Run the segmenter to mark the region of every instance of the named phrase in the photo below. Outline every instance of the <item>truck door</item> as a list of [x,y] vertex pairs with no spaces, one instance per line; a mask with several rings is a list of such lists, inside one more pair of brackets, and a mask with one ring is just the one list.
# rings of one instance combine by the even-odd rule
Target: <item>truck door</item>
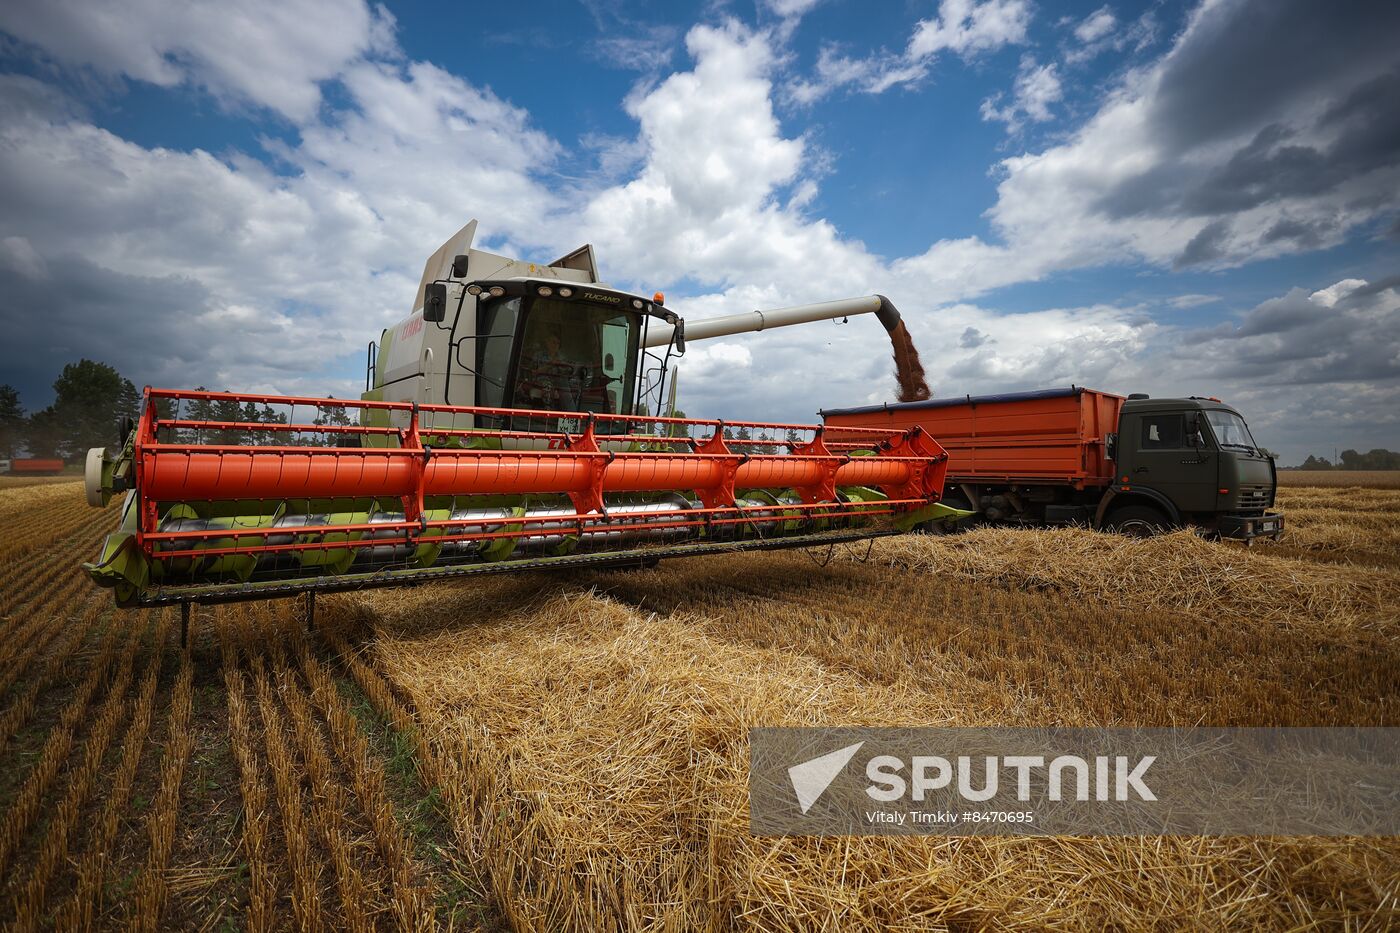
[[1125,418],[1124,430],[1120,432],[1119,446],[1130,451],[1127,458],[1120,457],[1119,480],[1126,476],[1128,484],[1152,488],[1168,497],[1182,513],[1211,511],[1215,508],[1218,456],[1207,437],[1201,447],[1193,446],[1195,432],[1192,420],[1199,413],[1178,411],[1140,412]]

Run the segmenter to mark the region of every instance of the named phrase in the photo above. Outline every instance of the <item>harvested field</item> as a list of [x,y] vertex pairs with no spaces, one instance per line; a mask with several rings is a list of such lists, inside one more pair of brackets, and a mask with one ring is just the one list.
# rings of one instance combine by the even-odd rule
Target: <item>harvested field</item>
[[1294,487],[1318,487],[1322,488],[1343,487],[1382,489],[1400,489],[1400,471],[1347,471],[1343,470],[1329,471],[1316,471],[1282,470],[1277,473],[1279,486]]
[[36,485],[61,484],[70,484],[81,478],[82,472],[80,468],[67,468],[63,474],[55,475],[40,475],[32,476],[20,474],[14,475],[0,475],[0,491]]
[[1032,532],[983,529],[963,536],[903,538],[817,556],[794,551],[665,562],[652,571],[534,576],[321,598],[317,632],[307,636],[297,602],[201,608],[189,650],[180,650],[177,612],[121,613],[75,572],[116,515],[78,507],[80,485],[0,490],[0,510],[10,528],[0,614],[0,922],[22,928],[425,928],[1004,929],[1393,928],[1400,920],[1400,841],[1308,838],[766,839],[747,834],[747,728],[754,725],[1400,725],[1400,541],[1387,526],[1400,510],[1400,489],[1288,487],[1279,496],[1290,523],[1284,542],[1247,549],[1181,534],[1141,542],[1074,530]]

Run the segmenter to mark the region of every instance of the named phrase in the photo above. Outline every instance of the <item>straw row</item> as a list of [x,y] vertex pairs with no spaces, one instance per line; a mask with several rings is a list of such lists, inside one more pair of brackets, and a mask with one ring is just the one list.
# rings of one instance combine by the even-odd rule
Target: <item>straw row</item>
[[[40,805],[67,759],[74,740],[74,731],[86,713],[91,700],[103,684],[121,639],[113,633],[108,636],[83,681],[76,687],[70,700],[61,711],[58,721],[48,735],[30,772],[0,824],[0,875],[4,875],[20,842],[38,815]],[[126,633],[124,657],[133,652],[137,641]]]
[[[75,578],[55,594],[53,616],[47,616],[42,612],[34,612],[31,624],[7,639],[4,652],[0,652],[0,696],[4,695],[22,674],[29,670],[34,659],[40,656],[49,645],[70,627],[83,628],[93,615],[107,609],[106,602]],[[76,620],[69,621],[69,613],[86,603],[86,612]]]
[[432,918],[421,887],[415,883],[412,849],[399,822],[388,794],[383,764],[371,753],[368,741],[345,701],[321,663],[312,656],[304,639],[297,638],[294,646],[300,668],[310,687],[310,697],[326,722],[336,755],[349,776],[361,809],[372,829],[377,849],[388,869],[395,923],[401,929],[423,929],[432,925]]
[[[314,722],[307,698],[291,675],[280,678],[278,691],[289,714],[304,770],[309,780],[312,823],[327,852],[335,876],[341,904],[341,919],[351,931],[370,930],[374,925],[368,909],[372,887],[355,863],[344,817],[349,805],[344,788],[335,777],[330,757],[323,738]],[[282,644],[274,645],[273,659],[277,669],[288,672]]]
[[[0,616],[10,616],[17,608],[45,595],[54,579],[75,573],[71,555],[93,553],[100,540],[110,529],[112,515],[100,512],[91,520],[55,544],[53,550],[38,553],[21,563],[9,568],[6,579],[24,579],[24,583],[9,591],[0,603]],[[52,553],[60,554],[57,558],[49,559]],[[16,624],[12,618],[8,625]],[[47,567],[38,569],[47,562]]]
[[256,933],[276,927],[276,875],[271,862],[269,833],[270,823],[266,791],[258,761],[248,705],[245,679],[238,665],[238,650],[225,624],[218,629],[222,647],[222,669],[228,707],[230,746],[239,771],[239,788],[243,806],[242,849],[248,865],[250,890],[246,929]]
[[268,681],[268,676],[261,656],[255,654],[251,657],[254,689],[258,697],[266,755],[272,775],[282,826],[291,877],[291,904],[296,928],[303,931],[316,931],[323,928],[319,873],[310,845],[311,833],[306,823],[304,802],[298,778],[299,770],[289,749],[288,736]]
[[9,477],[0,477],[0,517],[0,521],[7,521],[14,515],[37,509],[50,509],[72,501],[83,501],[82,482],[77,480],[25,484],[18,486],[12,484]]
[[166,870],[174,843],[182,780],[194,740],[191,724],[193,709],[193,662],[191,650],[188,644],[181,656],[181,662],[171,699],[167,740],[161,763],[159,785],[147,823],[149,846],[146,861],[136,882],[131,925],[134,930],[155,930],[168,897]]
[[66,774],[67,784],[63,797],[51,815],[25,883],[16,898],[16,929],[36,930],[43,916],[46,893],[55,871],[68,857],[70,841],[82,810],[90,798],[118,724],[128,712],[127,694],[133,671],[134,647],[139,641],[139,634],[131,639],[128,649],[123,655],[106,697],[89,726],[80,764]]
[[132,796],[136,774],[145,750],[145,743],[153,715],[155,697],[163,664],[163,647],[170,631],[172,613],[168,609],[157,616],[151,654],[139,690],[138,697],[121,744],[122,754],[84,851],[75,868],[75,887],[55,911],[56,927],[62,929],[89,929],[101,907],[102,888],[111,862],[111,851],[117,835],[119,823]]
[[1029,533],[1018,529],[984,528],[950,536],[904,536],[875,543],[873,558],[904,570],[1097,601],[1127,609],[1144,607],[1180,609],[1220,616],[1234,614],[1294,621],[1355,622],[1395,616],[1393,597],[1400,593],[1400,575],[1293,561],[1246,551],[1202,539],[1188,531],[1147,539],[1137,539],[1074,528],[1044,529]]
[[39,697],[66,669],[74,653],[94,628],[95,623],[107,608],[99,599],[93,599],[82,617],[75,623],[62,626],[63,637],[44,660],[37,673],[24,683],[10,706],[0,713],[0,754],[3,754],[10,740],[34,713]]
[[90,516],[92,510],[85,502],[76,498],[53,510],[38,508],[21,519],[17,519],[7,530],[6,540],[0,548],[0,562],[11,567],[17,560],[46,549],[53,538],[71,532],[72,528]]

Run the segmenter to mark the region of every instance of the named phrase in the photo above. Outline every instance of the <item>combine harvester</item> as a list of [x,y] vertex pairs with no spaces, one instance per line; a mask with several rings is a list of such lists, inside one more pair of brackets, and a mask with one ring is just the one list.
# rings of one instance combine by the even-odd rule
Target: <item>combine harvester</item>
[[600,285],[592,250],[588,245],[545,267],[471,249],[475,220],[428,259],[412,314],[369,345],[366,391],[360,401],[147,389],[141,416],[118,449],[89,451],[86,466],[87,501],[96,507],[125,492],[121,523],[85,570],[127,606],[190,605],[308,593],[311,611],[315,593],[449,579],[472,574],[574,566],[648,566],[665,557],[768,548],[826,546],[898,533],[963,514],[940,504],[948,456],[922,429],[846,428],[650,416],[648,411],[675,411],[675,359],[688,342],[869,313],[907,341],[897,310],[880,295],[686,323],[662,303]]

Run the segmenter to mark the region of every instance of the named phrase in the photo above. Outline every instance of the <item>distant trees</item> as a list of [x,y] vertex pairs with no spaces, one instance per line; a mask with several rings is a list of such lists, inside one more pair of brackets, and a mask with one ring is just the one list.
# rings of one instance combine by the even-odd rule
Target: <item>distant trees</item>
[[[21,456],[80,460],[89,448],[119,444],[119,425],[124,417],[140,418],[143,399],[136,386],[108,364],[85,359],[66,365],[53,385],[55,396],[52,405],[26,415],[17,388],[0,384],[0,460]],[[289,418],[302,422],[312,417],[304,406],[300,409],[225,398],[155,399],[158,419],[222,422],[240,427],[160,429],[159,439],[222,445],[292,445],[317,443],[309,431],[301,433],[261,429],[255,425],[289,424]],[[313,424],[343,444],[350,435],[339,430],[355,424],[358,417],[341,404],[317,408]],[[201,385],[195,392],[209,391]]]
[[23,442],[23,436],[25,421],[20,403],[18,391],[11,385],[0,385],[0,455],[7,459],[12,458]]
[[[31,456],[77,459],[90,447],[107,445],[116,442],[119,422],[123,416],[135,417],[138,413],[139,396],[133,383],[107,364],[82,358],[79,362],[67,364],[54,384],[55,399],[51,405],[29,416],[21,432],[25,446]],[[17,394],[13,406],[18,407]]]
[[1400,452],[1377,448],[1364,453],[1351,449],[1342,451],[1336,464],[1326,458],[1309,455],[1296,470],[1336,470],[1369,471],[1400,470]]

